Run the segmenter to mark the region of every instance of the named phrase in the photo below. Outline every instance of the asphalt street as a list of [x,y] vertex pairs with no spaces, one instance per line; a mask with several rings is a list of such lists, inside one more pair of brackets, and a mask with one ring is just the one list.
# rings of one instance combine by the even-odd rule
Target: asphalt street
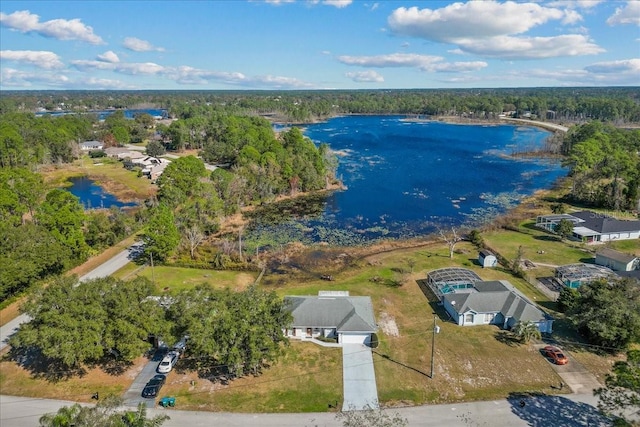
[[[429,405],[387,410],[392,414],[397,413],[408,421],[408,426],[439,427],[448,426],[455,427],[483,426],[498,427],[547,427],[551,426],[574,427],[602,427],[611,425],[610,421],[602,417],[596,409],[597,399],[590,394],[572,394],[558,396],[538,395],[522,397],[516,396],[505,400],[439,405]],[[332,413],[270,414],[240,414],[187,411],[179,411],[180,401],[179,396],[176,401],[176,408],[163,408],[159,407],[148,410],[148,415],[166,414],[171,417],[162,427],[249,426],[272,427],[306,426],[311,427],[335,427],[342,426],[342,422]],[[0,426],[5,427],[31,427],[37,425],[39,417],[46,413],[53,413],[63,406],[70,406],[72,402],[0,395]],[[526,403],[521,407],[521,399]]]

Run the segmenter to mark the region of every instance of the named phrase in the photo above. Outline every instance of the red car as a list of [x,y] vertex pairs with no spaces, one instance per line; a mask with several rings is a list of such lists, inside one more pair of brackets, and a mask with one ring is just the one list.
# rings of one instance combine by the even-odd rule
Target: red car
[[559,365],[563,365],[567,364],[569,360],[565,354],[558,348],[554,346],[547,346],[542,349],[543,354],[547,357],[551,359],[555,364]]

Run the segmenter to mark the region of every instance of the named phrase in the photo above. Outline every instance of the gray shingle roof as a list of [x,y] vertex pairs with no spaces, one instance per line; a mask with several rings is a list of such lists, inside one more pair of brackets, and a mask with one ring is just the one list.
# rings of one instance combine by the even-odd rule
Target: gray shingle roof
[[637,258],[636,256],[627,254],[620,252],[608,248],[604,248],[597,251],[596,256],[604,257],[609,259],[627,264],[633,261]]
[[371,333],[377,330],[371,299],[367,296],[285,296],[285,303],[292,314],[293,320],[291,327],[305,327],[336,328],[338,332],[367,332]]
[[623,220],[619,220],[610,216],[589,211],[581,211],[570,214],[573,216],[582,220],[579,226],[587,228],[602,234],[603,233],[627,232],[640,230],[640,221]]
[[489,313],[500,312],[506,317],[512,317],[519,321],[531,321],[535,322],[543,320],[546,318],[545,314],[533,304],[511,290],[500,281],[490,281],[486,282],[478,282],[474,286],[478,292],[450,294],[445,295],[444,299],[448,301],[456,310],[460,314],[465,312],[471,310],[477,313]]

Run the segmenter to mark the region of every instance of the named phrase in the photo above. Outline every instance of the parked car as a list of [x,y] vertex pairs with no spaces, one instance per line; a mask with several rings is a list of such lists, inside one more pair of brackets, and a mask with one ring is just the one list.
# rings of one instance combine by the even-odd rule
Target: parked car
[[548,358],[552,360],[555,364],[559,365],[563,365],[567,364],[569,360],[565,354],[558,348],[554,346],[545,346],[542,350],[543,354]]
[[173,348],[173,350],[179,352],[177,353],[183,354],[186,350],[187,341],[190,337],[188,335],[184,335],[181,340],[176,343]]
[[166,375],[159,374],[154,376],[151,380],[148,381],[144,388],[142,392],[142,397],[147,398],[152,398],[158,395],[160,390],[164,384],[166,380]]
[[158,364],[157,371],[159,373],[165,374],[170,372],[177,361],[179,357],[179,353],[175,351],[169,351],[164,357],[160,363]]

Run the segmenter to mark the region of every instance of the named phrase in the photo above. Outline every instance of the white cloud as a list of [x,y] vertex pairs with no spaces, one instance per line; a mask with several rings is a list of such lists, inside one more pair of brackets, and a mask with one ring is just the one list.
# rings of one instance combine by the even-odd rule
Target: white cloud
[[[597,54],[605,51],[586,36],[573,34],[544,37],[529,37],[522,35],[535,27],[556,19],[565,24],[574,24],[582,20],[582,16],[572,8],[563,10],[543,6],[534,2],[520,3],[509,1],[502,3],[491,0],[462,3],[453,3],[439,9],[397,8],[388,18],[388,24],[391,30],[397,34],[423,38],[429,40],[456,45],[458,53],[469,53],[486,57],[510,59],[526,59]],[[587,3],[579,2],[565,2],[564,7],[588,7]]]
[[2,50],[0,53],[0,60],[4,60],[18,62],[18,63],[31,65],[45,69],[52,69],[65,67],[57,54],[47,51],[32,51],[28,50],[24,51]]
[[606,23],[612,26],[615,25],[631,24],[640,25],[640,1],[628,1],[624,7],[618,7],[613,15],[607,19]]
[[423,38],[436,41],[454,43],[460,39],[489,37],[512,34],[521,34],[538,25],[544,24],[550,20],[559,20],[566,16],[564,12],[558,9],[544,7],[534,3],[519,3],[509,2],[501,3],[491,0],[485,1],[473,1],[466,3],[454,3],[440,9],[419,9],[415,7],[408,8],[402,7],[394,10],[387,20],[391,30],[398,34]]
[[0,71],[0,86],[7,87],[30,87],[34,84],[46,84],[47,86],[64,87],[69,83],[70,79],[65,75],[60,73],[46,72],[27,72],[10,68],[3,67]]
[[640,76],[640,58],[633,58],[635,59],[618,60],[614,61],[598,62],[584,68],[589,72],[606,74],[617,73],[633,74],[637,77]]
[[603,2],[603,0],[557,0],[555,1],[551,1],[545,4],[551,7],[559,7],[573,9],[583,9],[588,10],[593,8],[599,4]]
[[150,42],[133,37],[126,37],[123,42],[123,46],[128,49],[137,52],[159,51],[160,52],[164,51],[164,48],[158,47],[153,46]]
[[166,71],[166,68],[160,65],[151,62],[143,63],[134,63],[110,62],[90,60],[75,60],[70,62],[74,67],[81,71],[100,70],[108,70],[123,74],[132,75],[153,75],[160,74]]
[[277,89],[300,88],[311,88],[315,85],[294,78],[288,77],[267,75],[251,77],[239,72],[225,72],[199,69],[188,66],[182,66],[175,68],[167,68],[162,74],[180,84],[189,85],[205,85],[215,81],[235,85],[247,87],[268,87]]
[[116,53],[112,51],[108,51],[96,57],[100,61],[114,63],[120,62],[120,60]]
[[395,54],[371,56],[350,56],[344,55],[337,58],[339,62],[349,65],[353,65],[369,67],[416,67],[420,68],[432,63],[443,60],[443,57],[416,54],[402,53],[395,53]]
[[348,6],[354,1],[352,0],[326,0],[322,1],[322,4],[339,8],[343,8]]
[[40,17],[27,10],[22,10],[8,15],[0,12],[0,24],[5,27],[24,33],[35,33],[47,37],[54,38],[60,40],[77,40],[86,42],[95,45],[104,44],[103,40],[93,32],[93,28],[82,23],[80,19],[64,20],[66,19],[56,19],[44,22],[40,22]]
[[482,61],[466,62],[452,62],[454,63],[443,62],[444,58],[436,56],[402,53],[395,53],[395,54],[371,56],[338,56],[338,61],[344,64],[367,67],[376,67],[380,68],[391,67],[405,67],[418,68],[423,71],[432,72],[461,72],[478,70],[487,66],[488,64]]
[[565,15],[563,19],[562,18],[562,23],[567,24],[574,24],[583,20],[583,19],[582,15],[574,10],[569,9],[564,11]]
[[558,70],[538,69],[528,70],[527,73],[530,77],[547,79],[562,83],[567,86],[583,86],[596,85],[601,86],[624,85],[633,84],[637,83],[637,77],[640,73],[640,58],[595,63],[580,69],[566,69]]
[[372,70],[366,70],[368,71],[353,72],[349,72],[345,73],[345,76],[351,79],[356,82],[373,82],[380,83],[384,82],[383,76]]
[[596,54],[604,52],[606,50],[591,42],[587,36],[576,34],[551,37],[517,37],[501,36],[482,39],[471,39],[458,41],[458,45],[466,52],[489,57],[508,59],[535,59]]

